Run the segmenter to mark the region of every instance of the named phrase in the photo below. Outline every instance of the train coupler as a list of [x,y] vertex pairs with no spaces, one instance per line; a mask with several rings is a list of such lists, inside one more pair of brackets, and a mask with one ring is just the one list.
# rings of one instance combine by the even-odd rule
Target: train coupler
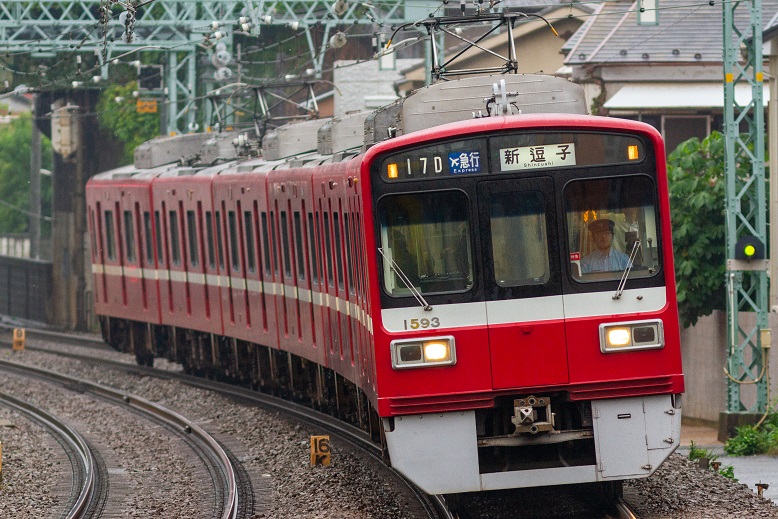
[[514,434],[521,434],[525,433],[534,434],[541,432],[549,433],[554,431],[555,417],[551,410],[551,402],[550,397],[538,397],[532,395],[525,397],[514,399],[514,414],[511,418],[511,422],[515,425],[515,430]]

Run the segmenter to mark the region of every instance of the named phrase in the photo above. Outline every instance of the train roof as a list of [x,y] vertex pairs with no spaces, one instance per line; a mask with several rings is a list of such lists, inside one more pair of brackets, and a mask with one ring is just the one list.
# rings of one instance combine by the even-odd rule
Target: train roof
[[377,110],[350,113],[340,117],[309,120],[287,124],[266,132],[261,139],[261,156],[257,137],[253,130],[179,135],[158,137],[141,145],[136,149],[134,165],[121,167],[95,176],[96,180],[171,178],[184,176],[209,177],[315,166],[345,160],[379,143],[417,132],[422,136],[434,128],[447,128],[450,123],[469,121],[468,128],[473,131],[473,118],[491,119],[496,110],[523,115],[564,113],[565,117],[586,115],[587,111],[582,87],[563,78],[541,75],[506,74],[502,75],[472,76],[450,81],[444,81],[419,89],[408,96]]

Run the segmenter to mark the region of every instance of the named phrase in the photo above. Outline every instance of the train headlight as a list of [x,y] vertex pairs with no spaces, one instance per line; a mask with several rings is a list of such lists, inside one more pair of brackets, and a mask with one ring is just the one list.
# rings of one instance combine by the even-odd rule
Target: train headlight
[[391,342],[392,360],[392,368],[399,369],[451,365],[456,364],[455,342],[452,336],[404,340],[396,340]]
[[599,326],[601,351],[605,353],[629,350],[656,349],[664,347],[663,324],[661,320],[640,321],[602,324]]

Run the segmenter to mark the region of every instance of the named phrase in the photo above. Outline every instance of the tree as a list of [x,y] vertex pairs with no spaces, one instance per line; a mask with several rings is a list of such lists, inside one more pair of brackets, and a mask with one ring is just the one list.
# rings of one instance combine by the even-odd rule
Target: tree
[[158,113],[137,113],[136,108],[136,99],[132,94],[137,88],[137,81],[132,81],[123,85],[115,84],[108,87],[101,94],[97,105],[99,125],[124,143],[124,153],[122,159],[122,164],[132,163],[135,149],[138,145],[159,135],[160,122]]
[[[6,125],[0,125],[0,233],[25,233],[28,229],[29,217],[31,141],[32,121],[31,116],[28,112]],[[51,182],[43,181],[41,188],[42,215],[51,215]],[[51,147],[49,139],[42,136],[42,168],[51,170]],[[41,226],[43,231],[47,226]]]
[[[709,315],[713,310],[725,310],[726,241],[725,236],[725,139],[720,133],[714,132],[703,141],[693,138],[682,143],[668,157],[669,189],[679,313],[683,326],[693,326],[701,316]],[[739,161],[737,174],[744,177],[750,175],[751,165],[746,161]]]

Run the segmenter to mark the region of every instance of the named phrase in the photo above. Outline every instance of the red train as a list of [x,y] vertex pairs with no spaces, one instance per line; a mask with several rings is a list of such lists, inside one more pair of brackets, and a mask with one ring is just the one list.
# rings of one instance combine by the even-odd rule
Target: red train
[[[663,142],[653,127],[633,121],[588,116],[580,87],[554,77],[510,75],[464,79],[436,84],[374,113],[287,125],[263,137],[261,155],[221,161],[208,159],[227,137],[203,135],[156,139],[138,150],[136,165],[97,175],[86,186],[97,312],[107,341],[120,350],[134,352],[142,364],[162,355],[183,363],[187,371],[232,379],[310,402],[361,424],[382,442],[393,466],[429,493],[450,494],[517,487],[597,482],[618,490],[622,479],[650,476],[679,444],[683,383]],[[188,152],[207,165],[184,166],[172,162]],[[493,83],[505,79],[501,92]]]

